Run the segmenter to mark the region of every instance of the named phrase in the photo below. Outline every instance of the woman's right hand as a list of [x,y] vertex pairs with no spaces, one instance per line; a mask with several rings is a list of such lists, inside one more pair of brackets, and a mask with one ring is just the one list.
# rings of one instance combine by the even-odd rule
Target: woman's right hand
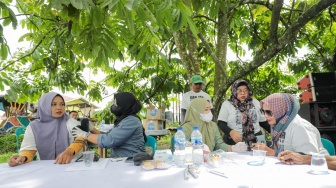
[[17,166],[23,164],[27,161],[27,157],[26,156],[22,156],[14,155],[16,156],[11,156],[8,162],[8,165],[11,167]]
[[231,130],[230,133],[230,137],[237,143],[242,141],[242,136],[235,130]]

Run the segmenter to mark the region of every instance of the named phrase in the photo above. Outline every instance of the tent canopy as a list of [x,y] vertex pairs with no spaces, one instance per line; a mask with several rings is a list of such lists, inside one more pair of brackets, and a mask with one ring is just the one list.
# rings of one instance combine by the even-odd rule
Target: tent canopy
[[67,108],[70,107],[77,107],[81,109],[84,108],[91,108],[91,107],[95,109],[96,109],[100,108],[96,105],[90,102],[86,99],[82,97],[77,98],[68,100],[65,101]]

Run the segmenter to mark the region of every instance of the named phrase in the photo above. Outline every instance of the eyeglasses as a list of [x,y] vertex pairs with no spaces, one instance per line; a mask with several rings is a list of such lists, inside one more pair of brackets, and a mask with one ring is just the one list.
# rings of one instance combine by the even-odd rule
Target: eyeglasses
[[273,116],[273,112],[270,110],[265,110],[261,108],[260,110],[261,114],[265,115],[266,114],[268,116]]
[[247,89],[242,90],[238,89],[237,92],[238,94],[243,93],[248,93],[249,90]]

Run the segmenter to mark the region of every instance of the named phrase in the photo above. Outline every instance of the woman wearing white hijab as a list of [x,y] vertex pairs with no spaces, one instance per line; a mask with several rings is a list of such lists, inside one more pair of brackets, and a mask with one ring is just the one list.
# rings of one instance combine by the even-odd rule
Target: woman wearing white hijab
[[[65,112],[65,102],[62,96],[54,92],[50,92],[41,96],[38,102],[38,109],[37,118],[28,125],[20,149],[20,155],[12,156],[8,162],[9,166],[17,166],[32,161],[37,151],[39,160],[55,160],[55,163],[62,164],[70,163],[74,155],[82,149],[83,144],[79,142],[70,144],[73,140],[70,131],[72,127],[77,126],[79,122],[69,117]],[[78,142],[79,141],[84,139],[77,138]]]

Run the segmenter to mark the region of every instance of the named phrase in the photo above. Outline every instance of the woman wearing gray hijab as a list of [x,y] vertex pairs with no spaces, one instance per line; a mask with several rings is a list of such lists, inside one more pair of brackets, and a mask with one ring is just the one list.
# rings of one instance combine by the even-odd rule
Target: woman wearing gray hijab
[[74,139],[73,138],[69,131],[75,126],[79,125],[79,122],[69,117],[65,112],[65,102],[63,98],[60,94],[53,92],[49,92],[41,96],[38,102],[38,107],[37,118],[29,124],[25,132],[24,138],[21,145],[20,151],[20,155],[12,156],[8,162],[9,166],[17,166],[32,161],[37,151],[38,158],[41,160],[55,160],[55,164],[65,164],[70,163],[74,155],[82,149],[83,145],[80,141],[83,138],[76,138],[77,143],[72,143]]

